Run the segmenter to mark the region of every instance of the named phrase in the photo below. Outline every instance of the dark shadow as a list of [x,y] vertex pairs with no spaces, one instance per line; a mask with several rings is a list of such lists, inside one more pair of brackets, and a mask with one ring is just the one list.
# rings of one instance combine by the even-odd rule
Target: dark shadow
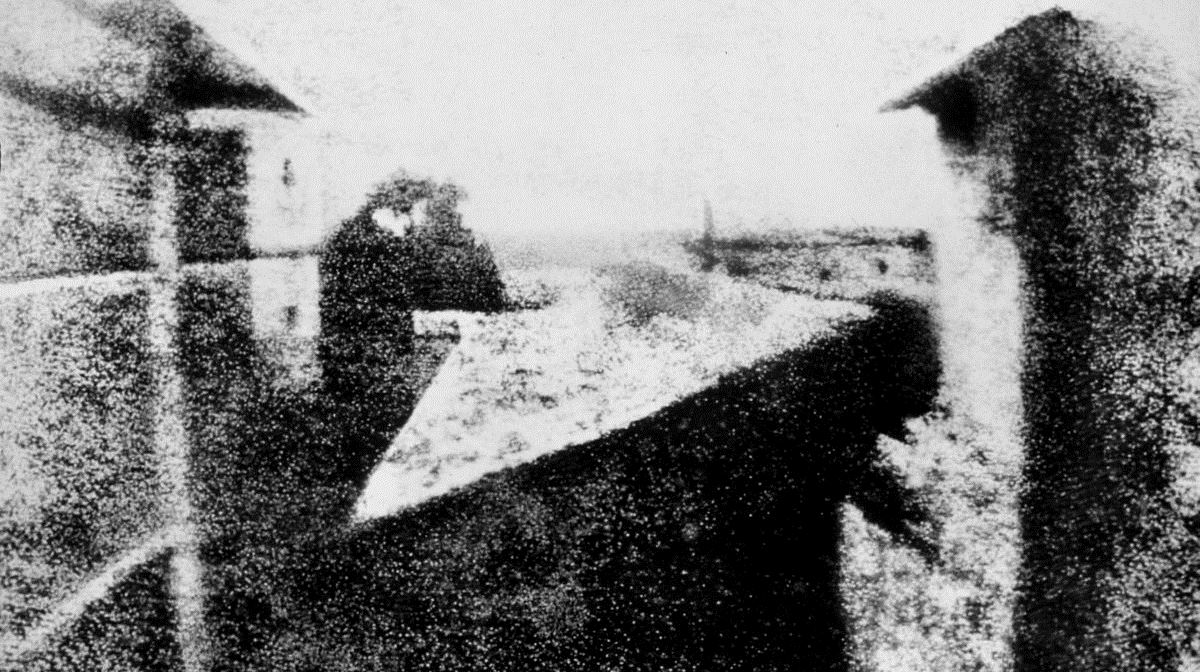
[[[477,241],[473,233],[463,225],[458,205],[465,193],[451,183],[438,184],[429,179],[415,178],[400,171],[378,185],[358,212],[342,224],[335,240],[340,240],[344,251],[350,251],[346,244],[368,233],[375,240],[390,238],[387,260],[390,271],[403,278],[407,291],[407,304],[415,309],[430,311],[455,310],[492,313],[517,307],[509,305],[497,265],[489,247]],[[394,217],[410,217],[402,236],[397,236],[375,223],[375,215],[390,213]],[[377,262],[381,257],[364,257]]]
[[979,139],[980,111],[975,88],[967,78],[953,77],[948,78],[937,87],[929,90],[917,103],[936,117],[938,124],[938,134],[942,142],[967,152],[973,151]]
[[88,606],[82,615],[61,632],[55,634],[51,642],[21,660],[21,670],[28,672],[92,672],[98,670],[109,672],[170,672],[183,669],[183,661],[176,634],[176,621],[169,594],[170,552],[164,552],[132,572],[112,588],[104,598]]
[[938,78],[907,101],[936,114],[942,130],[962,128],[971,107],[977,120],[971,150],[1006,170],[980,173],[992,191],[990,219],[1014,239],[1021,256],[1024,357],[1022,377],[1024,462],[1020,507],[1021,567],[1014,617],[1013,663],[1016,670],[1176,670],[1183,650],[1200,632],[1195,599],[1200,580],[1198,540],[1181,527],[1170,487],[1173,437],[1194,434],[1198,424],[1178,398],[1172,370],[1192,349],[1194,327],[1179,315],[1189,313],[1187,281],[1195,262],[1177,254],[1180,242],[1161,232],[1193,230],[1194,222],[1144,214],[1163,198],[1163,184],[1145,179],[1177,149],[1154,77],[1130,65],[1099,26],[1056,9],[1026,19],[974,53],[949,76]]
[[52,116],[65,126],[72,129],[82,126],[87,126],[142,141],[148,141],[154,138],[155,111],[144,107],[131,105],[123,106],[105,105],[94,96],[84,92],[46,86],[8,73],[0,73],[0,94],[6,95]]
[[1174,484],[1181,450],[1200,432],[1192,394],[1177,372],[1195,351],[1195,260],[1186,254],[1195,225],[1193,193],[1147,177],[1170,171],[1179,185],[1195,181],[1196,168],[1175,168],[1174,157],[1194,154],[1194,139],[1186,134],[1157,69],[1117,44],[1126,38],[1059,8],[1027,18],[894,107],[921,106],[936,115],[948,143],[965,134],[972,115],[979,176],[991,192],[983,220],[1013,238],[1021,257],[1023,323],[1023,470],[1020,496],[1021,566],[1014,609],[1013,666],[1018,671],[1179,669],[1200,640],[1200,540],[1190,530]]
[[230,419],[218,435],[208,434],[196,468],[206,528],[211,617],[221,669],[289,670],[452,669],[484,670],[848,669],[838,574],[839,505],[853,500],[875,521],[933,557],[922,508],[883,465],[876,447],[878,433],[902,434],[902,419],[928,410],[938,379],[936,352],[924,307],[895,298],[879,299],[876,316],[812,345],[731,376],[713,388],[604,438],[489,477],[426,505],[361,529],[347,529],[345,516],[365,474],[338,466],[347,453],[379,451],[357,430],[346,431],[339,405],[322,396],[288,398],[227,379],[253,370],[252,353],[240,343],[247,318],[211,312],[232,302],[218,288],[194,287],[189,310],[206,317],[183,328],[191,380],[190,404],[197,424]]
[[171,105],[188,109],[214,108],[253,109],[287,112],[301,112],[300,108],[247,66],[240,63],[226,50],[218,45],[198,26],[170,2],[151,3],[125,0],[98,5],[84,0],[66,0],[73,10],[93,21],[117,37],[149,51],[156,58],[150,95],[162,98]]
[[[340,429],[368,443],[386,443],[403,422],[394,409],[411,406],[414,401],[404,363],[414,348],[413,304],[408,272],[410,250],[401,238],[361,215],[345,222],[327,243],[320,259],[321,290],[320,309],[322,329],[319,339],[319,355],[323,372],[323,395],[328,405],[337,411]],[[367,456],[370,461],[348,465],[362,478],[374,463],[374,455]]]
[[169,17],[158,25],[139,26],[143,33],[134,38],[157,50],[156,85],[175,105],[187,109],[217,108],[266,110],[289,113],[302,112],[301,108],[269,84],[262,76],[236,61],[232,55],[216,46],[201,29],[181,15]]
[[200,530],[209,626],[216,669],[244,669],[260,649],[295,620],[286,573],[304,566],[299,558],[343,527],[365,478],[411,410],[415,397],[412,363],[425,354],[420,343],[414,345],[411,311],[405,305],[406,293],[387,266],[389,238],[362,231],[343,231],[322,260],[320,361],[326,375],[322,381],[300,386],[279,384],[278,371],[255,338],[248,263],[187,267],[178,293],[180,370],[183,383],[185,429],[189,439],[191,495]]
[[412,288],[414,306],[422,310],[466,310],[491,313],[509,309],[499,271],[489,249],[484,245],[476,242],[466,229],[461,229],[460,239],[445,241],[421,231],[410,233],[404,242],[407,259],[406,275]]
[[249,224],[247,186],[249,178],[246,163],[249,150],[244,132],[238,129],[192,129],[180,132],[174,140],[181,150],[173,165],[173,177],[178,190],[175,212],[178,251],[181,262],[219,262],[250,258],[251,252],[248,238]]

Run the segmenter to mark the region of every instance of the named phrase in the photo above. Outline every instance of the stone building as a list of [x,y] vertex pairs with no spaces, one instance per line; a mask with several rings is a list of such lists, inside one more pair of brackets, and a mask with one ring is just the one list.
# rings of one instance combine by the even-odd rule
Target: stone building
[[[301,391],[319,376],[316,352],[318,278],[315,252],[327,222],[323,153],[329,141],[298,94],[264,73],[259,59],[218,45],[189,16],[167,0],[58,0],[38,3],[4,2],[5,25],[0,31],[0,217],[0,373],[0,539],[5,560],[0,598],[0,659],[9,664],[90,669],[141,668],[165,656],[190,668],[201,666],[194,628],[168,626],[200,621],[197,537],[195,458],[209,449],[204,426],[217,428],[235,407],[247,372],[235,366],[218,382],[198,362],[213,362],[213,351],[238,340],[271,385]],[[90,639],[63,636],[83,626],[98,604],[170,593],[173,613],[134,616]]]
[[[870,669],[1195,670],[1200,650],[1200,550],[1196,514],[1200,493],[1196,383],[1197,191],[1200,186],[1195,88],[1155,48],[1120,30],[1054,10],[1025,19],[887,107],[891,110],[919,109],[934,115],[947,162],[960,177],[968,195],[962,217],[930,231],[937,268],[946,419],[950,437],[916,445],[931,454],[911,472],[942,497],[943,567],[919,569],[881,553],[863,576],[890,598],[849,607],[866,623],[860,654]],[[969,465],[961,474],[945,467],[956,463]],[[954,449],[937,454],[939,442]]]
[[[0,491],[0,662],[30,669],[209,669],[334,661],[463,661],[512,669],[747,664],[755,651],[785,669],[807,652],[830,669],[1191,669],[1197,662],[1197,441],[1195,220],[1197,175],[1194,96],[1123,39],[1060,11],[1029,18],[894,105],[935,114],[949,160],[982,194],[972,215],[930,235],[938,273],[941,397],[948,424],[918,431],[909,458],[949,435],[935,461],[891,464],[929,492],[942,534],[926,561],[894,540],[845,536],[836,517],[843,500],[896,525],[893,536],[919,548],[929,541],[901,525],[912,512],[840,477],[864,471],[885,482],[874,452],[882,417],[895,435],[899,417],[922,412],[936,363],[906,352],[930,345],[876,319],[866,331],[845,326],[820,349],[786,357],[778,380],[752,365],[724,380],[734,393],[710,392],[523,468],[468,482],[456,494],[330,541],[318,499],[353,504],[355,489],[318,476],[365,466],[330,463],[332,440],[305,396],[319,376],[317,245],[341,217],[325,185],[327,138],[303,101],[255,58],[227,50],[167,0],[5,0],[0,44]],[[891,340],[887,387],[863,352]],[[850,433],[859,448],[846,465],[827,459]],[[787,555],[815,537],[843,554]],[[797,456],[795,445],[832,449]],[[709,601],[714,584],[728,599]]]

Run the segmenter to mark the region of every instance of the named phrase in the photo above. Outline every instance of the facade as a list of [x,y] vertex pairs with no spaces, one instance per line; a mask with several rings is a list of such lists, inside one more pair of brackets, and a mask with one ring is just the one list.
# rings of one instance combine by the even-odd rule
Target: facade
[[[409,516],[318,545],[354,505],[355,489],[324,475],[367,473],[391,427],[360,433],[358,454],[347,457],[334,427],[322,426],[308,394],[320,379],[317,246],[341,216],[329,195],[328,139],[296,95],[220,45],[167,0],[5,0],[0,59],[0,539],[0,666],[33,669],[187,669],[270,666],[225,658],[235,652],[301,657],[314,652],[281,622],[311,621],[303,635],[347,638],[316,654],[367,661],[372,637],[397,660],[567,664],[579,645],[613,655],[612,667],[668,667],[656,652],[704,657],[704,642],[686,639],[707,627],[732,665],[745,650],[793,654],[796,628],[825,624],[812,649],[837,670],[849,646],[863,669],[1189,669],[1197,661],[1198,505],[1196,203],[1198,155],[1189,93],[1101,28],[1057,11],[1031,18],[895,104],[932,113],[951,161],[983,194],[963,223],[930,233],[939,281],[943,424],[925,423],[915,447],[881,443],[924,493],[943,532],[934,563],[886,538],[842,535],[824,460],[775,463],[795,442],[779,427],[753,461],[726,449],[799,408],[812,446],[833,446],[847,427],[878,480],[877,429],[853,403],[879,372],[827,368],[898,332],[844,333],[855,344],[787,362],[786,384],[766,388],[753,367],[740,374],[740,393],[688,401],[653,423],[631,423],[570,454],[502,474]],[[664,602],[643,585],[682,591],[673,604],[708,605],[706,587],[678,580],[720,567],[732,602],[696,620],[691,609],[660,618]],[[798,583],[788,553],[808,529],[828,550]],[[312,586],[302,570],[316,566],[341,583]],[[857,385],[842,398],[813,371]],[[331,630],[317,605],[339,610],[346,628]],[[818,609],[798,619],[779,595]],[[900,409],[906,379],[879,406]],[[760,630],[728,630],[738,619],[766,623]],[[806,501],[814,515],[805,529],[794,505]],[[500,657],[522,646],[530,655],[506,662]],[[870,512],[870,492],[851,499]],[[762,388],[765,403],[741,409]],[[921,449],[944,462],[920,464]],[[311,547],[334,549],[314,562]]]
[[[192,417],[212,416],[201,424],[221,426],[221,410],[234,402],[209,398],[196,353],[235,337],[274,386],[301,391],[319,378],[316,350],[318,278],[315,252],[324,223],[323,149],[327,141],[299,100],[213,40],[172,3],[157,0],[102,2],[66,0],[40,3],[5,2],[0,75],[0,367],[4,374],[0,405],[0,550],[6,558],[0,602],[0,660],[6,666],[88,669],[136,669],[165,661],[192,669],[204,668],[201,619],[203,601],[197,554],[204,521],[197,518],[194,502],[205,490],[195,479],[195,459],[210,447]],[[146,600],[156,594],[166,613],[134,614],[96,638],[71,636],[127,599]]]
[[858,643],[867,669],[1195,670],[1200,639],[1197,617],[1200,572],[1196,514],[1200,493],[1196,380],[1197,159],[1195,92],[1158,53],[1119,31],[1054,10],[1028,18],[888,107],[925,110],[936,118],[947,162],[961,176],[966,194],[962,219],[930,232],[939,276],[939,327],[945,367],[943,435],[916,446],[908,470],[939,503],[944,565],[922,569],[886,553],[871,554],[850,575],[890,596],[849,605],[865,630]]

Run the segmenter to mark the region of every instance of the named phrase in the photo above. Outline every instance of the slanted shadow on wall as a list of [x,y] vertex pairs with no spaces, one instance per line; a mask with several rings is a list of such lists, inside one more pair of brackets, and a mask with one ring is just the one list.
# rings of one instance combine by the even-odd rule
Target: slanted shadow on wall
[[[925,513],[881,461],[876,446],[879,432],[902,433],[902,419],[927,411],[934,398],[939,371],[927,312],[917,303],[881,297],[875,316],[840,333],[727,378],[717,386],[598,440],[501,473],[397,516],[359,528],[345,528],[346,512],[364,473],[335,464],[351,439],[305,401],[281,399],[226,381],[192,388],[208,419],[231,413],[228,426],[212,430],[233,438],[200,463],[197,471],[208,529],[205,562],[210,566],[211,608],[219,669],[467,669],[490,670],[847,669],[846,636],[838,587],[839,507],[854,501],[874,520],[932,557],[934,551],[920,531]],[[191,331],[199,380],[245,369],[236,314],[213,333],[212,322]],[[223,362],[211,349],[229,352]]]
[[[214,670],[478,669],[489,670],[849,669],[837,555],[841,503],[854,502],[874,521],[933,559],[923,508],[884,465],[876,447],[879,433],[902,434],[903,419],[929,411],[938,386],[937,349],[924,305],[892,297],[876,297],[875,315],[803,348],[761,363],[617,432],[504,472],[391,518],[361,527],[348,527],[349,512],[368,472],[407,415],[420,383],[396,372],[360,388],[363,398],[343,399],[318,385],[280,386],[254,338],[247,265],[235,263],[191,269],[179,289],[179,343],[193,503],[199,524],[209,662]],[[179,669],[176,644],[159,636],[174,617],[162,609],[166,565],[159,559],[128,590],[139,606],[99,603],[64,638],[97,642],[96,628],[112,616],[132,618],[117,647],[130,652],[130,669]],[[391,365],[410,372],[421,343]],[[388,412],[355,414],[372,403]]]

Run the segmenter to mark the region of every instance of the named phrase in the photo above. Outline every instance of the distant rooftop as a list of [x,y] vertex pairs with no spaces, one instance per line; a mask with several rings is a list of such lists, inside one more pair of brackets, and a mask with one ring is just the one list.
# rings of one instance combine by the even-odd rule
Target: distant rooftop
[[487,474],[599,438],[716,384],[724,376],[804,345],[844,323],[865,318],[870,312],[864,305],[837,301],[819,301],[717,276],[670,271],[644,263],[595,271],[563,270],[538,276],[559,291],[556,301],[541,310],[485,315],[442,313],[439,318],[456,322],[462,337],[369,480],[357,506],[356,517],[363,521],[386,516],[466,485]]

